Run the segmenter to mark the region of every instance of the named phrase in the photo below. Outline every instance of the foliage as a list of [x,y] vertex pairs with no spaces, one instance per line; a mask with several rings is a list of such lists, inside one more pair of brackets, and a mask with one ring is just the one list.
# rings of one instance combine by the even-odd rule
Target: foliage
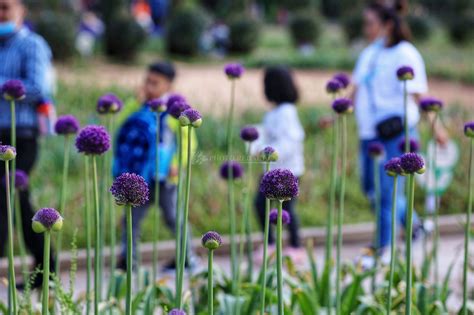
[[260,26],[258,22],[250,17],[244,15],[235,18],[229,23],[230,35],[230,51],[236,53],[249,53],[255,49],[258,43],[260,35]]
[[120,59],[124,61],[128,61],[136,56],[140,48],[146,39],[146,33],[138,23],[129,15],[118,15],[111,18],[107,24],[104,36],[105,44],[105,51],[109,56]]
[[361,39],[362,37],[363,18],[361,12],[355,12],[357,13],[346,15],[342,20],[342,26],[344,30],[344,33],[349,41],[352,41],[356,39]]
[[42,11],[38,16],[35,22],[36,30],[47,42],[51,48],[55,59],[62,60],[68,59],[74,55],[75,51],[75,36],[76,32],[75,27],[75,17],[71,14],[48,11]]
[[415,40],[420,41],[427,40],[431,34],[432,25],[431,21],[428,16],[424,15],[416,14],[409,14],[406,19],[411,31],[413,36]]
[[460,44],[464,44],[468,42],[474,42],[474,13],[466,13],[451,19],[449,23],[449,33],[452,40],[456,43]]
[[301,12],[295,14],[291,19],[289,24],[289,28],[292,39],[295,45],[299,46],[305,44],[314,44],[318,40],[320,33],[320,26],[317,19],[313,13],[307,12]]

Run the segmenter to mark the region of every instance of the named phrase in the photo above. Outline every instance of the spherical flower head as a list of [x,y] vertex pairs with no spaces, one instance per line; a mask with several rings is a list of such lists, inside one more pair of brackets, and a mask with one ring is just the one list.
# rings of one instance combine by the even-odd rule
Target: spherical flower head
[[258,156],[261,161],[266,162],[276,162],[278,159],[278,154],[274,148],[269,146],[268,146],[259,152]]
[[222,243],[222,239],[219,233],[218,233],[214,231],[209,231],[203,235],[201,240],[202,242],[202,246],[210,250],[214,250],[220,247]]
[[242,165],[236,161],[226,161],[221,165],[220,170],[220,175],[223,179],[228,180],[231,176],[231,171],[232,173],[232,178],[234,179],[238,179],[242,177],[244,172]]
[[351,113],[353,110],[353,105],[351,99],[347,98],[338,98],[333,101],[332,106],[333,109],[336,113],[341,114]]
[[[420,147],[420,145],[418,141],[414,139],[409,139],[409,152],[413,152],[415,153],[419,151]],[[405,138],[401,139],[398,145],[400,152],[405,152]]]
[[243,66],[241,64],[237,63],[229,63],[224,67],[224,71],[228,78],[231,79],[237,79],[241,77],[245,70]]
[[201,126],[202,122],[202,117],[199,111],[198,111],[194,109],[190,108],[185,110],[180,114],[179,119],[181,126],[187,126],[191,125],[192,127],[197,128]]
[[394,176],[393,177],[400,175],[403,175],[403,170],[401,166],[401,159],[397,157],[394,157],[385,163],[384,168],[385,172],[390,176]]
[[401,67],[397,69],[397,73],[396,73],[399,80],[402,81],[413,80],[414,78],[414,71],[412,67],[408,66],[401,66]]
[[285,201],[293,198],[297,196],[299,192],[298,189],[298,180],[293,174],[290,170],[284,169],[275,169],[266,173],[262,178],[260,185],[260,191],[264,194],[266,198],[273,200]]
[[29,178],[27,174],[23,170],[17,169],[15,173],[15,188],[19,190],[25,190],[28,186],[29,182]]
[[38,233],[42,233],[48,231],[61,231],[63,224],[63,219],[61,215],[60,215],[58,211],[52,208],[43,208],[36,212],[32,219],[32,228],[34,232]]
[[1,93],[6,100],[9,101],[13,101],[20,100],[24,98],[26,94],[26,90],[24,84],[19,80],[9,80],[5,82],[1,88]]
[[97,106],[97,112],[100,114],[105,114],[116,113],[120,111],[123,107],[123,103],[121,99],[114,94],[110,93],[109,93],[102,96],[98,99]]
[[182,112],[183,112],[186,110],[191,108],[190,105],[187,104],[186,101],[178,100],[171,103],[171,104],[168,102],[167,112],[173,117],[177,119],[179,119],[180,116]]
[[[271,209],[269,216],[269,219],[270,223],[275,225],[277,224],[278,216],[278,209],[274,208],[276,209]],[[289,224],[291,221],[291,217],[288,211],[282,209],[282,224],[285,225]]]
[[75,144],[78,152],[83,153],[87,155],[98,155],[102,154],[107,151],[110,147],[110,136],[106,129],[102,126],[94,125],[89,125],[82,129],[79,134],[76,138],[76,142]]
[[374,158],[378,158],[382,156],[384,153],[384,147],[382,143],[378,142],[371,142],[368,146],[367,150],[368,150],[369,155]]
[[169,96],[167,100],[167,106],[168,108],[173,104],[176,102],[180,101],[181,102],[186,102],[186,101],[185,97],[179,94],[175,93]]
[[115,179],[110,189],[110,191],[114,197],[117,205],[129,205],[133,207],[138,207],[144,205],[148,201],[149,197],[149,190],[148,185],[143,177],[139,175],[132,173],[123,173]]
[[5,161],[9,161],[15,159],[17,153],[15,147],[8,145],[1,145],[0,143],[0,160]]
[[425,169],[425,164],[423,159],[419,154],[411,152],[402,155],[400,159],[400,164],[402,168],[404,173],[408,174],[412,174],[416,173],[420,174],[424,173]]
[[343,87],[342,83],[338,80],[333,78],[334,79],[329,80],[326,85],[326,89],[327,93],[331,94],[335,94],[339,92]]
[[471,122],[467,122],[464,126],[464,132],[465,136],[469,137],[470,138],[474,138],[474,121],[469,121]]
[[252,142],[258,139],[259,138],[259,134],[258,129],[252,126],[246,126],[241,129],[240,136],[242,140],[248,142]]
[[55,127],[55,132],[60,135],[66,135],[75,134],[79,131],[80,125],[78,120],[72,115],[63,115],[65,116],[60,116],[56,122]]
[[148,101],[147,104],[151,111],[158,112],[165,112],[167,109],[167,102],[165,99],[161,98],[157,98]]
[[186,312],[183,310],[177,309],[173,309],[167,314],[170,315],[186,315]]
[[439,99],[432,97],[426,97],[422,99],[421,98],[419,105],[422,111],[427,112],[438,112],[442,110],[443,106],[443,102]]
[[339,81],[342,86],[342,88],[347,88],[350,84],[350,80],[349,76],[345,73],[339,73],[335,75],[334,75],[333,79]]

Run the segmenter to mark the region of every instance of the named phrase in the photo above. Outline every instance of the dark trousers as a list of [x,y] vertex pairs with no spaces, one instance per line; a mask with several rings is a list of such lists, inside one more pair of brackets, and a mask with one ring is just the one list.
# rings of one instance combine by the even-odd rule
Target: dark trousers
[[[30,193],[28,189],[19,192],[19,199],[21,210],[22,226],[24,235],[23,235],[26,246],[33,256],[35,267],[41,265],[43,261],[44,241],[44,235],[33,232],[31,225],[31,221],[34,214],[34,211],[30,201]],[[38,143],[36,138],[17,138],[17,142],[16,151],[17,149],[16,166],[16,170],[22,170],[29,175],[36,161],[38,153]],[[2,178],[2,183],[0,186],[0,255],[6,254],[7,242],[8,235],[6,193],[6,189],[4,180],[5,172],[5,166],[3,161],[0,170],[0,178]],[[10,134],[0,134],[0,141],[4,144],[10,144]],[[51,262],[51,267],[54,268],[54,262]],[[54,253],[51,253],[51,257],[54,257]],[[14,202],[12,199],[12,206]]]
[[[295,211],[296,199],[292,199],[283,203],[283,209],[287,211],[290,215],[291,220],[288,226],[290,237],[290,245],[295,248],[300,247],[299,226],[299,219]],[[258,216],[259,221],[263,231],[265,223],[265,203],[266,199],[264,195],[259,191],[255,200],[255,204]],[[272,229],[270,226],[269,233],[269,244],[274,244],[275,242],[274,234]]]

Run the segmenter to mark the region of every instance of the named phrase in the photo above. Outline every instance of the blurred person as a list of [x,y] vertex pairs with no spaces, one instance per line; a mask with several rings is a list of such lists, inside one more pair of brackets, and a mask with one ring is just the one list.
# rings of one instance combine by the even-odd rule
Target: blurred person
[[[52,85],[51,80],[52,67],[51,60],[52,56],[51,51],[45,40],[22,25],[27,10],[21,0],[0,0],[0,86],[10,79],[17,79],[22,81],[26,88],[26,97],[15,104],[16,120],[17,149],[16,168],[25,171],[29,176],[34,166],[39,152],[38,138],[42,128],[48,128],[43,126],[43,116],[48,114],[51,106],[43,101],[50,97]],[[42,269],[44,241],[42,235],[33,232],[31,228],[31,220],[34,214],[33,206],[30,201],[30,193],[28,188],[19,193],[25,244],[33,256],[33,269],[37,268]],[[11,119],[10,104],[0,96],[0,141],[4,144],[10,144],[11,136]],[[0,192],[0,254],[4,255],[7,244],[7,218],[6,209],[5,186],[2,181]],[[33,283],[33,288],[39,287],[42,282],[42,274],[37,274]],[[4,169],[0,169],[0,178],[4,178]],[[19,282],[18,287],[23,288],[24,284]],[[54,269],[54,261],[49,264]],[[51,259],[56,255],[52,254]]]

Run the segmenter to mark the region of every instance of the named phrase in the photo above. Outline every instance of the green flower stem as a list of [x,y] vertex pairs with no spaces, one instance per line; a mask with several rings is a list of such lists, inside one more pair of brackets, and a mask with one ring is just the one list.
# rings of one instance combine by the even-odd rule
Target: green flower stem
[[51,238],[50,231],[48,230],[44,232],[44,249],[43,268],[43,272],[42,295],[42,314],[47,315],[49,312],[49,284],[50,262],[50,242]]
[[[116,267],[117,261],[115,247],[116,249],[116,208],[115,208],[112,195],[106,191],[105,195],[107,199],[107,208],[109,212],[110,246],[110,272],[109,293],[109,297],[115,289],[115,280],[116,280],[114,275]],[[112,178],[111,176],[112,166],[113,148],[111,147],[108,154],[106,156],[106,164],[105,169],[107,173],[104,175],[107,182],[106,189],[110,187]],[[111,114],[108,121],[110,134],[113,135],[115,131],[115,115]],[[110,145],[113,146],[113,140]]]
[[410,151],[410,141],[408,122],[408,97],[407,86],[407,82],[405,79],[403,82],[403,90],[404,110],[404,125],[405,141],[404,148],[406,154]]
[[[265,315],[265,299],[266,289],[268,257],[267,258],[268,252],[269,224],[270,203],[270,199],[266,198],[265,203],[265,217],[264,232],[263,257],[262,261],[263,265],[262,266],[261,295],[260,310],[260,314]],[[266,161],[265,172],[268,172],[270,168],[270,163]]]
[[183,155],[183,144],[182,129],[180,126],[178,129],[177,145],[178,147],[178,172],[177,195],[176,216],[175,229],[176,233],[175,254],[176,257],[175,262],[175,290],[176,288],[175,296],[178,300],[179,291],[178,293],[179,274],[177,266],[180,266],[180,250],[182,233],[181,206],[182,177]]
[[21,268],[24,281],[26,281],[28,274],[28,267],[26,261],[26,250],[24,238],[22,217],[21,214],[21,208],[19,196],[19,191],[17,191],[15,198],[15,203],[16,205],[14,209],[15,213],[15,226],[17,233],[18,243],[19,247],[20,255]]
[[[431,137],[434,143],[434,150],[433,157],[431,161],[431,168],[433,172],[434,180],[434,194],[435,198],[434,219],[434,229],[433,252],[434,274],[434,282],[438,286],[439,280],[439,266],[438,259],[439,237],[439,207],[438,182],[436,173],[437,165],[437,143],[435,135],[435,128],[438,116],[436,112],[432,122],[431,131]],[[438,298],[440,293],[438,287],[435,289],[436,300]],[[431,174],[430,169],[428,174]]]
[[392,298],[391,293],[393,286],[393,281],[395,269],[396,253],[396,241],[397,221],[396,223],[397,217],[396,213],[397,211],[397,200],[398,180],[398,176],[394,176],[394,183],[392,195],[391,231],[391,251],[390,262],[389,283],[387,295],[387,315],[389,315],[392,307]]
[[336,266],[336,313],[337,315],[341,314],[341,298],[342,294],[341,289],[341,251],[343,238],[342,233],[342,229],[344,212],[345,190],[345,185],[347,162],[347,128],[346,115],[344,114],[340,117],[341,121],[341,156],[341,178],[339,200],[339,205],[337,223],[337,243]]
[[133,251],[132,228],[132,206],[127,204],[126,208],[127,234],[127,244],[126,263],[127,267],[126,284],[126,315],[132,315],[132,274],[133,264],[132,255]]
[[90,184],[91,179],[90,176],[90,158],[87,156],[84,157],[85,165],[84,164],[85,172],[85,183],[84,187],[85,191],[85,208],[84,206],[85,214],[85,219],[86,241],[86,268],[87,272],[86,285],[86,314],[90,314],[90,309],[91,275],[92,266],[91,251],[91,229],[92,223],[91,214],[91,210],[90,203],[91,205]]
[[[100,272],[100,258],[99,260],[100,252],[100,230],[101,226],[99,201],[98,182],[97,173],[97,159],[96,155],[92,155],[93,181],[94,200],[95,230],[95,240],[94,267],[94,314],[97,315],[99,314],[99,305],[101,293],[100,290],[101,275]],[[127,270],[132,267],[129,265],[127,265]]]
[[157,278],[158,251],[157,247],[158,243],[158,235],[159,217],[160,205],[159,207],[160,187],[159,169],[160,165],[159,157],[160,123],[160,112],[156,112],[156,124],[157,128],[156,135],[156,158],[155,187],[155,197],[156,211],[153,211],[153,226],[152,230],[153,248],[152,261],[153,265],[152,267],[152,271],[153,283]]
[[463,305],[462,309],[463,311],[463,315],[467,315],[468,313],[467,305],[468,297],[468,271],[469,249],[469,245],[471,226],[471,215],[473,206],[474,192],[474,139],[471,138],[470,143],[470,157],[469,168],[468,205],[466,217],[465,234],[464,254],[463,275]]
[[191,136],[193,127],[189,125],[188,128],[187,159],[186,181],[185,188],[184,208],[183,223],[183,233],[181,241],[181,249],[179,270],[179,276],[177,302],[177,307],[181,310],[183,307],[183,302],[182,298],[184,277],[184,272],[186,259],[186,255],[188,232],[188,227],[189,205],[190,188],[191,178],[191,143],[192,138]]
[[[13,100],[10,101],[11,119],[11,139],[10,141],[12,146],[16,148],[16,122],[15,101]],[[16,172],[16,161],[14,158],[11,162],[11,177],[10,182],[12,188],[10,192],[11,195],[9,200],[14,201],[15,199],[15,191],[14,186],[15,188]],[[16,300],[16,292],[12,292],[15,290],[15,286],[12,290],[9,286],[9,308],[15,306],[14,309],[16,310],[17,301]],[[11,273],[9,281],[15,282],[15,275]],[[14,206],[12,205],[12,214]],[[12,251],[12,256],[13,254],[13,248]]]
[[213,300],[213,250],[209,250],[208,253],[208,313],[209,315],[213,315],[214,314],[213,305],[214,305]]
[[[8,313],[16,315],[17,313],[17,300],[16,285],[14,265],[13,240],[13,212],[11,201],[11,197],[10,184],[9,180],[6,180],[6,191],[7,207],[8,241],[8,261],[9,283],[9,295],[11,302],[11,307]],[[9,169],[9,161],[5,161],[5,178],[8,179],[10,178]]]
[[278,211],[277,226],[276,230],[277,234],[276,239],[277,264],[277,278],[278,300],[278,315],[284,315],[283,287],[282,262],[282,208],[283,202],[281,199],[278,203]]
[[412,295],[412,235],[413,225],[414,193],[415,189],[414,178],[414,174],[408,174],[408,207],[406,217],[406,264],[407,268],[406,277],[406,306],[405,315],[411,315]]
[[[248,178],[247,176],[248,181],[247,192],[248,190],[247,199],[246,209],[245,222],[246,246],[247,255],[248,271],[248,278],[252,281],[253,269],[253,246],[251,238],[251,229],[250,212],[252,204],[251,203],[251,191],[253,176],[253,164],[250,158],[248,169]],[[249,143],[248,150],[248,157],[251,158],[251,143]]]
[[[59,209],[60,213],[63,213],[66,206],[67,192],[68,170],[69,166],[70,146],[70,136],[66,135],[64,138],[64,149],[63,162],[62,179],[62,183],[60,193],[60,204]],[[62,245],[62,234],[63,236],[62,230],[57,233],[56,255],[55,268],[55,274],[59,276],[60,274],[60,261],[59,256],[61,251]]]
[[373,159],[374,167],[373,171],[374,175],[375,209],[375,227],[374,232],[375,230],[374,239],[374,272],[372,276],[371,283],[371,289],[373,295],[375,293],[377,272],[376,272],[378,264],[378,249],[380,248],[379,229],[379,222],[381,211],[381,202],[380,179],[380,159],[377,157]]

